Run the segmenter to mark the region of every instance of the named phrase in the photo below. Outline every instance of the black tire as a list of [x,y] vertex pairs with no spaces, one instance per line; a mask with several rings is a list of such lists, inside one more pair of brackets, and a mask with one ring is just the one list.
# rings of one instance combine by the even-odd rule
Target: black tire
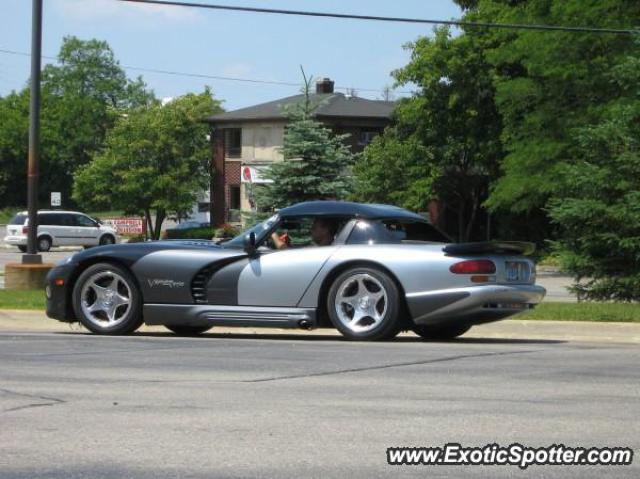
[[19,245],[18,248],[22,253],[26,253],[27,251],[27,246]]
[[472,326],[464,323],[460,324],[455,324],[443,326],[443,325],[438,326],[416,325],[411,329],[418,335],[426,339],[437,340],[451,340],[464,334],[470,330]]
[[99,241],[99,245],[103,246],[104,245],[110,245],[115,244],[115,239],[112,235],[106,234],[101,237]]
[[[334,280],[327,297],[327,310],[332,323],[343,335],[346,339],[364,341],[387,340],[393,338],[400,332],[402,324],[400,314],[402,310],[399,290],[392,278],[386,273],[376,268],[370,267],[354,267],[342,273]],[[335,302],[339,295],[345,301],[351,298],[350,293],[356,288],[353,295],[354,301],[358,303],[357,308],[339,300]],[[384,296],[378,299],[371,297],[381,292]],[[356,319],[356,311],[360,312],[361,319]],[[363,279],[364,287],[358,280]],[[363,287],[367,291],[360,291]]]
[[176,334],[183,336],[196,336],[204,333],[210,330],[214,326],[206,325],[202,325],[198,326],[192,325],[165,325],[165,327]]
[[37,239],[37,247],[38,251],[43,252],[47,252],[51,249],[52,243],[51,238],[50,238],[46,236],[42,236]]
[[[141,312],[142,298],[135,280],[129,271],[122,267],[109,263],[98,263],[85,269],[76,282],[72,293],[73,305],[76,316],[85,327],[94,333],[106,335],[118,335],[131,333],[140,327],[143,321]],[[101,299],[98,294],[99,287],[104,291],[105,296]],[[97,304],[99,306],[92,314],[87,310]],[[114,307],[114,303],[120,302],[123,298],[129,301]],[[107,308],[113,312],[113,318],[110,317]],[[106,293],[107,289],[112,293]]]

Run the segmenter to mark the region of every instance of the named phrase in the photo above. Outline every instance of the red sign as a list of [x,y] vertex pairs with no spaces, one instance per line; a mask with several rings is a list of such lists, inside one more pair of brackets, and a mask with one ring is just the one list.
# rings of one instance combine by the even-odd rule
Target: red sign
[[134,217],[128,217],[124,218],[111,218],[102,220],[104,224],[111,226],[116,229],[118,234],[140,234],[144,233],[144,221],[142,218]]

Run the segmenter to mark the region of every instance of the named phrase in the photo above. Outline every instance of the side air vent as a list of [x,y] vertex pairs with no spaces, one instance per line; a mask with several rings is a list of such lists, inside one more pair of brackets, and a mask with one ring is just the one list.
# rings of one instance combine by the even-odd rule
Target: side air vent
[[191,283],[191,292],[193,299],[196,304],[207,304],[207,285],[212,273],[211,268],[203,268],[195,275]]

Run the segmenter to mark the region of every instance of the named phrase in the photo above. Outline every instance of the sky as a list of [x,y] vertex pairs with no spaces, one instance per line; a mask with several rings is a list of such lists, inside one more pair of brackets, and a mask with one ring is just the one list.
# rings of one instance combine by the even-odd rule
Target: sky
[[[407,64],[411,54],[402,46],[422,36],[432,34],[432,26],[233,12],[135,4],[113,0],[44,0],[43,39],[43,56],[56,57],[64,36],[71,35],[84,39],[94,38],[107,41],[122,66],[176,71],[180,72],[302,84],[300,65],[312,77],[331,77],[338,87],[355,89],[360,97],[381,98],[384,86],[393,86],[392,71]],[[200,3],[371,15],[439,19],[460,18],[461,12],[452,0],[199,0]],[[130,78],[140,75],[159,98],[173,97],[189,92],[199,92],[208,84],[227,111],[297,94],[300,87],[187,77],[145,72],[125,68]],[[31,27],[31,0],[0,0],[0,49],[28,53],[30,49]],[[30,57],[0,52],[0,96],[26,86],[30,69]]]

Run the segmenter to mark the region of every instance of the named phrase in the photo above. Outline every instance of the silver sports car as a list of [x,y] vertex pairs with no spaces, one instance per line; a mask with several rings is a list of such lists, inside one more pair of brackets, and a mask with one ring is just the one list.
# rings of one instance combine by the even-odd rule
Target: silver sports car
[[412,330],[424,338],[445,339],[461,335],[477,324],[502,319],[535,307],[544,297],[545,289],[535,284],[535,264],[525,256],[533,251],[533,244],[510,242],[454,243],[418,214],[393,206],[316,200],[288,207],[228,242],[178,240],[102,246],[77,253],[55,267],[47,276],[47,316],[66,322],[80,321],[87,329],[100,334],[123,334],[135,331],[141,324],[162,325],[179,334],[199,334],[217,325],[311,329],[321,327],[335,327],[349,340],[378,340],[391,338],[403,330]]

